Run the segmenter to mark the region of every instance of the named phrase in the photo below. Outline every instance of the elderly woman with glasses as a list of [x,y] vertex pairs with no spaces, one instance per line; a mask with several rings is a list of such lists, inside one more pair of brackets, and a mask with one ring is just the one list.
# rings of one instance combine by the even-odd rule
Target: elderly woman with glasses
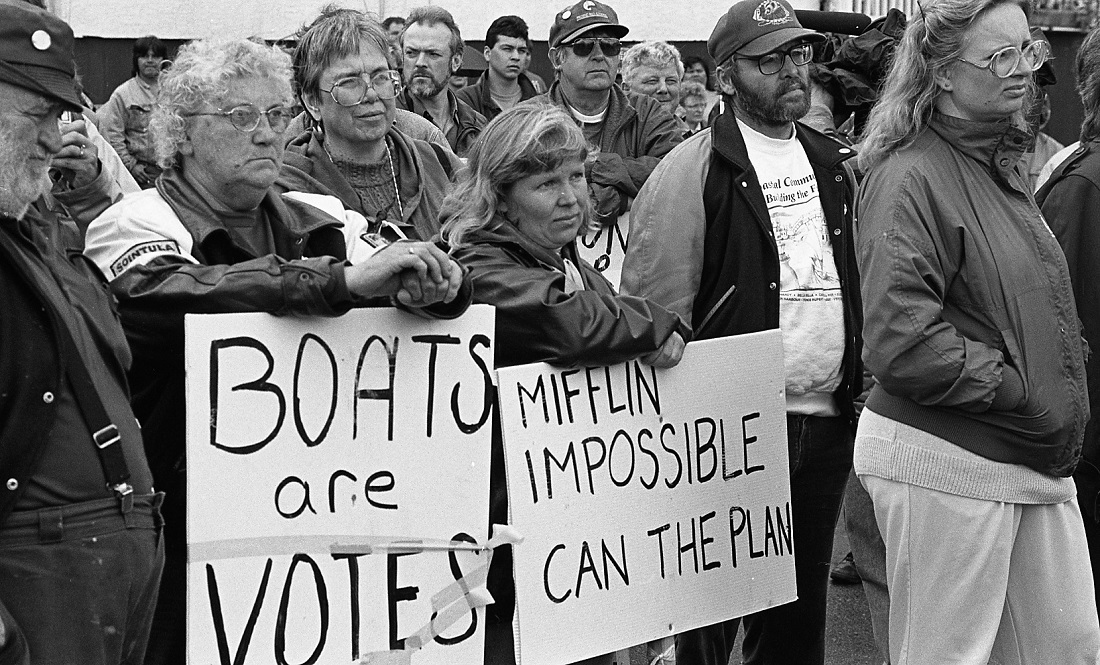
[[859,422],[854,455],[855,472],[871,496],[876,520],[886,546],[890,661],[893,665],[956,663],[1100,663],[1100,633],[1087,546],[1071,473],[1078,461],[1089,410],[1081,332],[1065,258],[1045,222],[1017,163],[1030,141],[1024,114],[1032,95],[1032,74],[1048,58],[1048,45],[1029,36],[1027,3],[1020,0],[932,0],[923,2],[898,47],[880,100],[871,113],[859,160],[866,173],[855,208],[859,222],[857,249],[864,309],[864,362],[876,380]]
[[357,10],[332,8],[323,12],[303,33],[294,55],[296,83],[303,104],[315,126],[290,142],[277,186],[291,190],[314,192],[338,197],[346,208],[361,213],[370,222],[372,237],[429,239],[438,230],[438,209],[450,185],[450,176],[462,165],[448,149],[409,137],[393,125],[397,111],[395,99],[401,90],[400,74],[393,69],[392,56],[385,33],[379,25]]
[[461,291],[462,269],[430,243],[401,241],[379,249],[366,242],[366,221],[357,213],[345,211],[338,198],[312,193],[281,193],[274,185],[283,156],[283,134],[291,118],[290,58],[277,49],[245,40],[193,42],[181,49],[174,67],[163,75],[151,127],[163,171],[154,188],[126,197],[98,217],[87,230],[86,253],[109,279],[134,356],[130,377],[135,413],[141,419],[156,487],[166,492],[167,558],[147,663],[181,662],[184,649],[184,485],[183,314],[252,311],[305,315],[337,315],[355,307],[395,302],[407,307],[423,307],[438,316],[458,315],[469,301],[468,288]]

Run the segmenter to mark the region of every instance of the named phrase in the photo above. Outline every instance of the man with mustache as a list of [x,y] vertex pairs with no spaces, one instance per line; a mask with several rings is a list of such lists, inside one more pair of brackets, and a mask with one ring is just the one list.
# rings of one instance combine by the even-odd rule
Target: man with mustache
[[437,6],[418,7],[410,13],[400,38],[403,74],[406,88],[397,99],[398,107],[421,115],[432,122],[444,133],[451,148],[458,156],[463,157],[486,123],[485,117],[457,98],[448,85],[449,79],[462,65],[464,43],[454,18],[447,10]]
[[[707,43],[727,105],[712,127],[688,138],[655,169],[633,205],[632,232],[623,268],[621,292],[643,296],[675,310],[692,325],[696,340],[780,328],[783,338],[797,601],[745,616],[744,663],[756,665],[786,663],[823,664],[826,599],[833,534],[852,457],[855,422],[854,399],[861,391],[861,308],[853,245],[852,208],[854,179],[845,162],[854,151],[796,121],[810,109],[809,63],[819,35],[801,27],[788,0],[742,0],[721,17]],[[679,635],[676,662],[681,665],[727,663],[740,622],[732,620]]]
[[549,37],[550,57],[558,78],[543,98],[566,110],[580,125],[590,146],[586,175],[594,202],[594,217],[599,228],[590,230],[579,247],[581,254],[617,288],[622,256],[621,242],[628,238],[630,206],[639,189],[663,157],[682,140],[682,133],[674,117],[655,100],[640,94],[624,92],[615,82],[620,63],[621,40],[630,29],[620,24],[613,8],[595,0],[583,0],[556,13]]

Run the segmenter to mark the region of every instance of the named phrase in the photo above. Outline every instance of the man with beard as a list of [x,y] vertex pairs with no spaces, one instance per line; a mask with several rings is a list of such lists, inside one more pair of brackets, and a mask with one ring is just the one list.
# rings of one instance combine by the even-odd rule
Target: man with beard
[[569,112],[581,127],[591,149],[585,173],[594,203],[594,217],[598,228],[589,230],[578,248],[583,258],[591,263],[617,288],[624,244],[628,241],[630,207],[640,188],[663,157],[682,140],[682,132],[673,116],[655,100],[644,95],[624,92],[615,82],[620,62],[621,40],[630,30],[618,22],[616,12],[609,6],[595,0],[583,0],[556,13],[549,37],[550,57],[558,78],[543,98]]
[[133,77],[116,88],[107,103],[100,109],[99,114],[103,135],[118,154],[135,179],[142,188],[150,188],[160,172],[148,130],[149,118],[156,100],[159,79],[167,54],[167,46],[156,37],[150,35],[136,40],[133,46]]
[[461,67],[464,45],[459,29],[450,13],[437,5],[415,8],[410,14],[400,38],[403,74],[406,84],[405,91],[398,98],[398,107],[421,115],[432,122],[444,133],[451,148],[458,156],[463,157],[486,123],[485,117],[457,98],[448,85],[450,77]]
[[0,298],[0,528],[0,664],[81,662],[102,665],[143,663],[163,562],[159,506],[162,496],[154,494],[140,429],[131,409],[125,376],[132,357],[101,274],[68,242],[73,239],[50,218],[41,216],[33,204],[51,189],[50,169],[93,153],[86,135],[76,131],[63,138],[58,121],[64,111],[79,113],[82,104],[74,85],[73,32],[65,22],[30,4],[5,0],[0,2]]
[[[852,401],[861,391],[861,308],[853,245],[851,212],[854,180],[845,162],[853,151],[796,121],[810,108],[809,64],[818,35],[801,27],[787,0],[742,0],[719,19],[707,46],[719,69],[719,83],[729,103],[710,131],[692,136],[663,160],[643,187],[633,208],[633,227],[624,265],[621,292],[646,297],[674,310],[690,323],[698,340],[780,328],[784,346],[797,601],[745,616],[744,663],[819,665],[823,664],[827,581],[834,529],[851,460],[856,416]],[[677,664],[728,663],[739,621],[733,620],[679,635]]]

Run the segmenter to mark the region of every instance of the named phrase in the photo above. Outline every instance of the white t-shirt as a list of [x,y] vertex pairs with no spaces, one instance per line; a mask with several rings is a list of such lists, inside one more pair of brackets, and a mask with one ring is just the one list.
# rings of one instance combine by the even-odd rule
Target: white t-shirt
[[738,121],[750,159],[757,174],[768,209],[780,260],[780,326],[782,333],[785,360],[787,412],[812,415],[835,415],[839,413],[832,394],[839,386],[845,339],[843,304],[839,278],[815,176],[804,149],[795,136],[784,140],[771,138]]

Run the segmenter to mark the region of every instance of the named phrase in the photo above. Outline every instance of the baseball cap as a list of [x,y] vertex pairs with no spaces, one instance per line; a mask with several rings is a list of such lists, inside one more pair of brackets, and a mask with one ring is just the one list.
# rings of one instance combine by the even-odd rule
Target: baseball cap
[[74,35],[69,25],[49,12],[20,0],[0,0],[0,80],[33,91],[77,109],[81,108],[81,100],[76,92],[73,49]]
[[721,64],[736,53],[752,57],[764,55],[790,42],[798,40],[824,41],[826,36],[802,27],[792,6],[785,0],[742,0],[731,7],[718,21],[707,43],[708,51],[717,64]]
[[584,33],[600,28],[607,29],[614,37],[621,38],[628,34],[629,29],[619,24],[616,12],[609,6],[595,0],[583,0],[557,13],[550,31],[549,44],[551,48],[557,47],[562,43],[570,41]]

